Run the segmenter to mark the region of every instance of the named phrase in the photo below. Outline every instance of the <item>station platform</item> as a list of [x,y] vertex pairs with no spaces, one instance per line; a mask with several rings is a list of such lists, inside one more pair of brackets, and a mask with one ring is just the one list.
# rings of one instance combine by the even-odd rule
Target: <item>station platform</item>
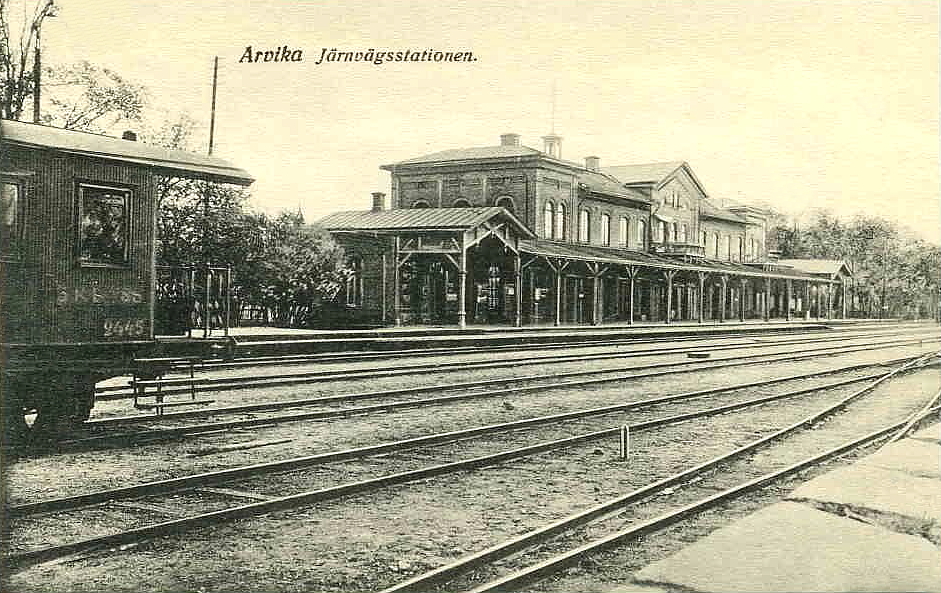
[[941,447],[941,425],[935,423],[848,466],[828,472],[800,486],[782,501],[762,509],[687,546],[671,556],[651,564],[634,574],[634,582],[611,589],[619,593],[657,593],[669,591],[757,592],[786,591],[941,591]]
[[391,327],[363,330],[319,330],[258,327],[231,328],[227,337],[218,329],[206,336],[199,330],[194,330],[192,337],[158,336],[157,340],[165,356],[184,356],[200,350],[200,342],[212,341],[225,345],[238,356],[255,356],[329,352],[397,350],[523,344],[532,345],[603,339],[636,340],[663,339],[692,335],[709,336],[732,334],[756,334],[805,330],[809,332],[850,325],[884,325],[898,320],[825,319],[811,320],[802,319],[789,321],[779,320],[766,321],[758,320],[697,323],[693,322],[655,323],[608,323],[599,325],[531,326],[472,326],[462,330],[453,326],[423,326]]

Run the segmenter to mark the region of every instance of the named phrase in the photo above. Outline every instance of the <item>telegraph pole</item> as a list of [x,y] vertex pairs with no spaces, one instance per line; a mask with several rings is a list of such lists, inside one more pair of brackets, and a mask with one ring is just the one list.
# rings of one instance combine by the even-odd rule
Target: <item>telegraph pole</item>
[[217,55],[214,60],[212,87],[211,111],[209,137],[208,154],[212,156],[214,143],[214,129],[216,105],[217,81],[219,59]]

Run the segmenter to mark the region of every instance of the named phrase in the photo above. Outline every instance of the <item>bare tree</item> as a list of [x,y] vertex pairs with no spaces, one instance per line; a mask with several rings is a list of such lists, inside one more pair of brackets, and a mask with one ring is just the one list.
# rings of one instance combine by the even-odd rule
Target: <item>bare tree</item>
[[9,119],[19,119],[22,113],[27,98],[34,94],[36,79],[35,51],[43,22],[48,16],[55,16],[57,8],[54,0],[38,0],[31,17],[24,18],[22,28],[15,39],[11,34],[12,16],[8,0],[0,0],[0,71],[2,71],[2,92],[0,92],[0,116]]

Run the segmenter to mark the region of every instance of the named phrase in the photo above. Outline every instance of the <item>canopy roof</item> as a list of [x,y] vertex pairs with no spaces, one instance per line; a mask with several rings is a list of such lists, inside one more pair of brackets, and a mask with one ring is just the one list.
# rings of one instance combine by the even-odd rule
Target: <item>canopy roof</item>
[[500,218],[509,221],[521,237],[534,237],[533,233],[509,211],[501,207],[488,207],[454,208],[421,208],[372,211],[349,211],[334,213],[318,221],[319,225],[330,231],[357,231],[387,233],[403,231],[466,230],[474,228],[494,218]]
[[4,119],[0,121],[0,138],[4,144],[9,144],[54,150],[68,153],[151,166],[165,174],[243,185],[250,185],[254,180],[248,172],[220,158],[183,151],[165,149],[134,141],[121,139],[108,136]]

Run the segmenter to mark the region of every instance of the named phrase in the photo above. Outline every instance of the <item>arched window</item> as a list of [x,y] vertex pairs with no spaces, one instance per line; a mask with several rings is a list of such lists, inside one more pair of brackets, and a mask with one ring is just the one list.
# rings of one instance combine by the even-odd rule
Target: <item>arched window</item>
[[684,244],[688,242],[689,238],[689,226],[685,223],[682,225],[680,241]]
[[610,215],[606,213],[602,213],[600,218],[601,232],[601,239],[602,245],[609,246],[610,244],[611,230]]
[[554,206],[552,202],[547,201],[544,206],[543,221],[543,234],[545,238],[549,239],[553,238],[553,228],[555,212]]
[[412,203],[411,208],[415,209],[426,208],[430,208],[430,207],[429,203],[423,200],[416,200],[416,201]]
[[719,234],[717,231],[713,236],[713,248],[714,256],[717,260],[719,257]]
[[515,213],[515,205],[512,197],[508,196],[503,196],[498,198],[495,202],[495,206],[504,208],[511,213]]
[[628,218],[621,216],[619,220],[618,237],[620,247],[629,247],[629,225]]
[[467,208],[471,207],[470,202],[465,199],[461,198],[453,201],[452,207],[459,208]]
[[726,259],[730,261],[732,260],[733,248],[733,239],[731,235],[728,235],[726,242]]
[[642,251],[646,249],[647,239],[647,223],[643,220],[638,220],[638,235],[637,242]]
[[579,213],[579,227],[578,238],[579,242],[588,243],[590,239],[590,216],[588,210],[581,210]]
[[675,243],[678,242],[679,238],[678,224],[674,221],[671,225],[671,242]]
[[555,224],[555,229],[554,238],[560,240],[565,240],[566,220],[566,208],[563,203],[559,203],[556,211]]

